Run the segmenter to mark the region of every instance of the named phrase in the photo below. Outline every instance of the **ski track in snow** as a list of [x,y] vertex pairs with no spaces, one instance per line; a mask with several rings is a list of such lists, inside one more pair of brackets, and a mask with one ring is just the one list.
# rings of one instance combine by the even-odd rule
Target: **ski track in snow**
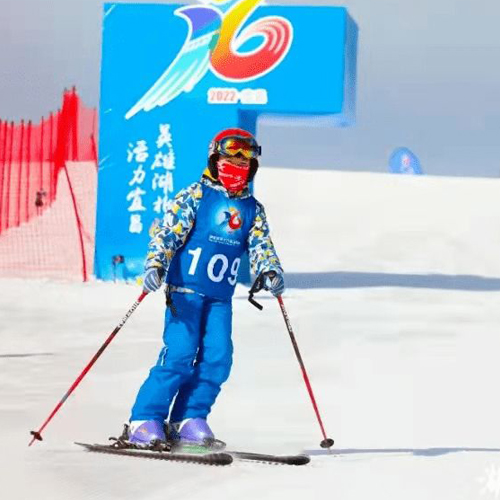
[[[308,199],[308,217],[301,217],[305,201],[299,196],[275,200],[276,187],[283,182],[283,172],[269,171],[266,184],[257,193],[270,215],[275,241],[286,268],[298,278],[319,277],[322,288],[302,282],[299,288],[288,288],[284,298],[328,433],[337,442],[331,455],[318,448],[321,437],[276,300],[262,295],[262,313],[246,302],[247,287],[238,286],[234,302],[234,368],[209,419],[213,429],[233,449],[282,453],[310,451],[313,461],[306,467],[293,467],[237,462],[227,467],[212,467],[91,454],[74,445],[74,441],[103,442],[120,432],[138,388],[160,349],[164,299],[158,294],[146,298],[43,434],[45,440],[28,448],[30,430],[37,429],[141,292],[135,285],[94,282],[82,284],[2,279],[0,299],[0,497],[4,500],[36,498],[55,500],[121,499],[163,500],[167,498],[260,500],[326,498],[347,500],[374,499],[499,499],[500,492],[500,405],[498,401],[500,296],[495,287],[467,289],[467,283],[499,279],[500,208],[496,208],[498,186],[476,180],[417,179],[314,172],[325,177],[318,187],[321,211]],[[426,278],[424,287],[410,287],[417,275],[472,276],[450,289],[442,286],[450,280]],[[311,232],[310,246],[296,235],[305,227]],[[438,198],[446,194],[446,215],[439,211]],[[308,189],[309,176],[300,176],[302,189]],[[363,280],[377,276],[376,283],[359,283],[360,272]],[[350,200],[354,196],[361,200],[359,211]],[[339,285],[332,273],[343,272]],[[405,284],[404,274],[414,277]]]

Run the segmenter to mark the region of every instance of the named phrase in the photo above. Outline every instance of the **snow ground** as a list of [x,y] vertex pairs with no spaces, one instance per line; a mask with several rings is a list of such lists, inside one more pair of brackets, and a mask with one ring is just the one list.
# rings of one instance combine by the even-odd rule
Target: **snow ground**
[[[307,450],[312,456],[311,464],[301,468],[240,463],[224,468],[158,462],[86,453],[73,445],[73,441],[103,442],[121,430],[137,390],[160,348],[163,310],[162,295],[148,296],[43,434],[45,441],[28,448],[30,430],[37,429],[141,291],[134,285],[103,283],[74,284],[1,279],[0,310],[0,498],[5,499],[139,499],[144,500],[237,498],[242,500],[331,498],[340,499],[500,499],[500,407],[498,396],[500,338],[498,334],[500,289],[493,242],[500,237],[498,213],[488,184],[481,188],[471,180],[471,196],[455,200],[455,214],[469,213],[463,227],[452,217],[445,217],[427,190],[424,204],[409,204],[398,212],[401,231],[418,222],[422,246],[412,255],[409,238],[386,238],[398,230],[397,220],[377,221],[377,203],[372,208],[373,220],[367,235],[357,229],[356,221],[368,216],[365,211],[345,210],[346,196],[331,199],[332,209],[326,213],[314,210],[305,224],[312,228],[314,245],[283,229],[302,207],[296,199],[285,200],[281,207],[270,198],[271,182],[261,195],[272,218],[275,237],[293,285],[284,298],[327,428],[336,443],[332,454],[318,448],[321,437],[276,300],[262,296],[264,311],[259,312],[246,301],[246,287],[238,286],[234,302],[235,359],[232,374],[211,414],[210,423],[218,435],[236,449],[283,453]],[[384,186],[375,193],[390,204],[395,177],[372,177],[366,184]],[[429,239],[449,257],[426,252]],[[416,179],[414,186],[435,186],[435,180]],[[368,203],[371,190],[355,191]],[[354,258],[353,248],[361,255],[368,244],[363,260]],[[342,175],[344,189],[355,189]],[[476,208],[467,211],[464,198]],[[392,253],[396,241],[402,248]],[[421,215],[412,219],[412,209]]]

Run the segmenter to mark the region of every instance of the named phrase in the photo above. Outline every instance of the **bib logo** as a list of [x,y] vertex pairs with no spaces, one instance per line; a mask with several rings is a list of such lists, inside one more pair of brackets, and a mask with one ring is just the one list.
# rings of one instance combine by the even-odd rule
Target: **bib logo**
[[[182,93],[192,91],[210,69],[214,74],[223,80],[233,82],[242,82],[256,79],[275,69],[286,56],[291,46],[293,35],[293,27],[287,19],[279,16],[267,16],[259,19],[242,29],[243,25],[264,0],[207,0],[208,3],[223,6],[223,8],[207,5],[184,6],[176,9],[174,13],[185,20],[188,26],[188,32],[185,42],[174,60],[160,77],[136,104],[126,113],[125,118],[129,119],[141,111],[147,112],[157,107],[166,105]],[[241,51],[242,46],[254,37],[261,37],[262,41],[258,47],[251,50]]]
[[234,232],[242,227],[243,223],[240,211],[233,207],[230,207],[229,210],[224,210],[219,213],[218,220],[218,224],[220,228],[229,233]]

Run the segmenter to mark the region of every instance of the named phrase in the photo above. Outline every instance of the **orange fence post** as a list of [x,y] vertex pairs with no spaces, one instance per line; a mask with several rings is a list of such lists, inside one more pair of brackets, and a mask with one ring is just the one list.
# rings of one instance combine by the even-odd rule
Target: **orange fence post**
[[0,233],[1,235],[4,226],[3,222],[4,216],[4,200],[6,188],[5,176],[6,166],[5,159],[6,161],[7,137],[7,121],[3,121],[5,122],[1,122],[0,130],[1,134],[1,139],[0,143],[2,147],[1,167],[2,167],[1,173],[0,192]]
[[40,158],[39,179],[39,183],[38,188],[40,192],[42,191],[44,186],[43,179],[43,175],[44,153],[44,127],[45,121],[43,117],[42,117],[41,121],[40,148]]
[[54,120],[53,111],[50,114],[50,130],[49,135],[50,133],[49,148],[49,171],[48,194],[48,198],[50,203],[52,203],[53,199],[52,187],[53,181],[52,182],[53,172],[53,159],[54,149],[53,145],[54,125]]
[[21,182],[23,170],[23,156],[24,130],[25,132],[24,120],[21,120],[21,135],[19,149],[19,156],[18,163],[19,161],[18,174],[17,197],[17,208],[15,216],[15,226],[19,226],[20,222],[21,198]]
[[27,154],[26,161],[27,165],[26,174],[26,186],[25,209],[25,223],[30,219],[30,205],[31,207],[30,201],[34,201],[31,199],[30,190],[31,164],[31,144],[32,124],[31,120],[28,121],[27,134]]
[[78,153],[79,123],[79,99],[75,87],[73,87],[71,97],[71,110],[72,140],[72,160],[77,161],[78,157]]
[[[11,185],[12,162],[13,154],[13,150],[14,128],[14,122],[12,121],[10,126],[11,132],[9,146],[8,145],[9,157],[7,182],[7,186]],[[5,210],[6,216],[6,222],[5,229],[8,229],[10,226],[10,189],[8,188],[6,193],[7,197],[6,212]]]

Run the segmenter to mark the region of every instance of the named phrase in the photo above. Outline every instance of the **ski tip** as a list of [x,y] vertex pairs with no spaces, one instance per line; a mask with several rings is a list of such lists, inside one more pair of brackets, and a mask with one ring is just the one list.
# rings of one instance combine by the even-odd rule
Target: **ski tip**
[[236,451],[229,451],[229,453],[239,460],[248,461],[260,462],[272,464],[277,464],[297,466],[305,465],[309,463],[311,459],[308,455],[304,454],[290,455],[277,455],[248,452]]
[[88,449],[92,449],[92,445],[88,444],[89,443],[74,442],[74,444],[82,447]]
[[298,456],[292,458],[292,464],[295,465],[305,465],[309,463],[310,463],[311,459],[310,456],[306,455],[296,455]]

